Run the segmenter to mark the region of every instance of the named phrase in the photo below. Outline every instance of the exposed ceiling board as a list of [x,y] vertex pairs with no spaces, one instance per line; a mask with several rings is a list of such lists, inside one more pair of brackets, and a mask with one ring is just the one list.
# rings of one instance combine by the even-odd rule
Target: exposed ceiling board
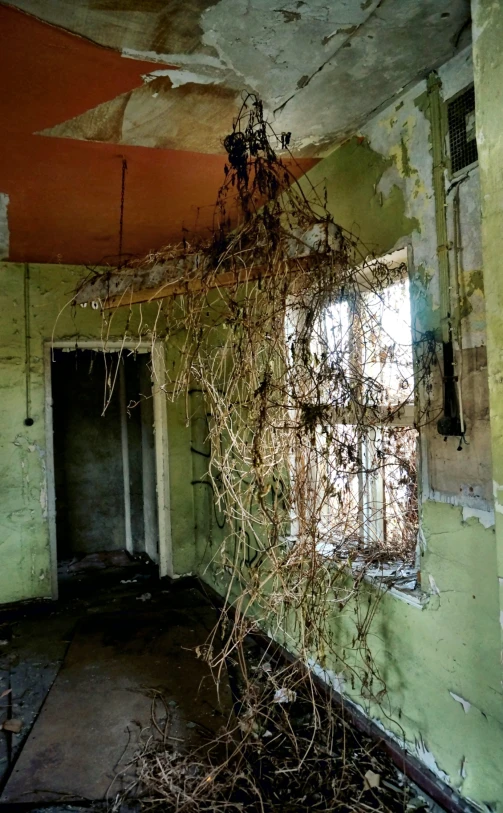
[[[122,101],[109,99],[109,110],[93,111],[92,115],[65,125],[75,138],[98,140],[103,127],[90,127],[88,119],[116,118],[120,107],[124,117],[114,131],[120,135],[118,142],[156,147],[176,144],[178,149],[194,149],[202,152],[221,151],[221,125],[207,121],[198,129],[193,122],[224,115],[224,110],[232,111],[240,90],[252,90],[261,96],[276,132],[291,131],[294,152],[307,155],[321,154],[356,129],[374,111],[400,93],[401,89],[456,53],[456,40],[470,16],[469,0],[271,0],[58,0],[57,4],[39,0],[12,0],[11,4],[46,21],[121,52],[125,56],[140,58],[181,68],[178,82],[169,73],[173,86],[165,86],[159,98],[134,90],[124,107]],[[200,85],[178,93],[176,86]],[[111,122],[105,121],[105,131],[112,132]],[[136,117],[137,111],[146,117],[142,123]]]
[[258,93],[272,110],[282,104],[308,82],[324,63],[340,50],[357,29],[368,21],[380,1],[362,2],[355,0],[339,0],[332,2],[321,0],[294,1],[285,3],[268,0],[222,0],[205,12],[202,19],[203,41],[215,48],[224,64],[232,65],[233,69],[242,76],[246,84]]
[[199,52],[203,53],[212,51],[201,44],[202,31],[200,20],[202,13],[220,0],[55,0],[14,0],[7,3],[50,23],[71,31],[102,45],[118,50],[131,49],[162,54],[179,54]]
[[[122,254],[141,257],[168,244],[197,241],[210,233],[218,190],[224,179],[225,156],[179,149],[157,149],[125,142],[125,135],[132,143],[135,133],[123,132],[124,121],[134,128],[136,115],[139,129],[148,122],[140,96],[134,97],[135,89],[152,92],[156,81],[170,83],[165,77],[146,84],[141,79],[156,67],[150,63],[124,59],[116,51],[108,50],[5,5],[0,5],[0,29],[3,34],[3,46],[0,50],[0,74],[2,81],[0,100],[0,255],[14,262],[43,262],[73,264],[103,264],[116,262],[119,243],[123,159],[128,163],[125,183]],[[225,87],[219,116],[212,115],[213,106],[202,110],[203,125],[192,117],[196,108],[187,96],[187,112],[180,122],[180,141],[194,137],[189,128],[215,143],[219,137],[211,127],[227,125],[232,113],[233,97]],[[86,140],[83,126],[79,138],[47,137],[38,134],[62,122],[74,121],[91,109],[97,118],[85,125],[93,128],[92,139]],[[300,159],[290,168],[298,176],[314,165],[314,159]],[[117,102],[101,121],[97,115],[110,98]],[[176,89],[182,94],[191,88],[187,84]],[[129,112],[125,120],[123,111],[129,100]],[[151,125],[150,133],[162,132]]]
[[298,153],[320,154],[321,148],[341,141],[356,131],[374,111],[387,104],[406,87],[449,59],[456,53],[455,39],[469,18],[469,6],[465,0],[388,0],[381,4],[378,10],[352,37],[345,47],[318,72],[305,87],[298,91],[275,117],[276,129],[293,132],[293,143]]
[[239,108],[240,99],[234,90],[216,85],[206,86],[194,83],[189,83],[173,88],[170,77],[158,77],[148,84],[133,90],[67,121],[42,131],[40,135],[167,149],[179,149],[182,145],[184,150],[212,154],[224,154],[223,141]]

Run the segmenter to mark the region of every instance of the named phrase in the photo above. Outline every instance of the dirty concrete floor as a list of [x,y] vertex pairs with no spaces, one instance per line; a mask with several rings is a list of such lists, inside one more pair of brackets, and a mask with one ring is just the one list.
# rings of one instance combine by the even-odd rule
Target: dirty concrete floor
[[0,612],[0,697],[0,721],[10,718],[23,721],[20,733],[0,731],[0,810],[37,810],[40,804],[46,810],[70,810],[112,797],[132,776],[126,772],[119,783],[111,781],[127,764],[150,722],[152,698],[162,695],[172,714],[171,734],[187,746],[199,745],[218,731],[231,712],[232,704],[228,686],[218,699],[207,665],[194,654],[194,648],[204,643],[216,619],[215,611],[195,581],[176,583],[159,581],[153,568],[140,564],[130,567],[68,574],[60,584],[61,599],[56,603],[45,602]]

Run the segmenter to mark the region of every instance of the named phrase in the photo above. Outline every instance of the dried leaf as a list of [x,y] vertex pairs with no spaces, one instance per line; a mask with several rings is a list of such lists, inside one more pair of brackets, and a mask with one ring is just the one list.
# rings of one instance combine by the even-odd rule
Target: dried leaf
[[0,699],[4,698],[5,697],[11,693],[12,689],[9,688],[9,689],[4,690],[0,695]]
[[23,724],[21,719],[7,719],[2,725],[3,730],[18,734],[20,732]]
[[373,788],[376,788],[380,786],[380,775],[376,773],[369,769],[366,773],[364,777],[364,790],[369,790]]
[[287,703],[295,701],[297,696],[295,691],[282,686],[275,691],[274,700],[275,703]]

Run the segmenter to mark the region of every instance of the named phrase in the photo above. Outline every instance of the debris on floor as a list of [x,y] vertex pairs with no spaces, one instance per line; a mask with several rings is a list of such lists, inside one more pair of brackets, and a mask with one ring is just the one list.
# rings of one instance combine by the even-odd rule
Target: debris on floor
[[21,731],[23,724],[22,720],[16,719],[11,719],[7,718],[3,723],[0,723],[0,730],[11,732],[17,734]]
[[373,739],[355,730],[350,721],[322,701],[304,677],[284,665],[256,639],[248,638],[244,649],[247,680],[237,662],[229,662],[218,688],[209,670],[207,640],[218,615],[195,581],[173,584],[157,580],[148,566],[137,566],[128,578],[120,567],[80,572],[78,580],[69,575],[67,597],[56,605],[48,603],[0,613],[1,636],[10,642],[6,652],[0,654],[0,813],[22,803],[24,809],[69,813],[91,809],[119,813],[183,809],[184,813],[250,811],[295,813],[309,810],[408,813],[439,810],[407,781]]
[[[258,642],[250,638],[245,647],[246,668],[252,679],[245,679],[237,663],[228,664],[235,701],[235,716],[220,736],[195,749],[189,749],[172,735],[170,709],[164,705],[143,738],[143,744],[136,755],[137,781],[129,790],[132,796],[141,800],[142,810],[182,810],[186,813],[245,811],[252,813],[301,813],[311,811],[406,813],[440,810],[432,801],[421,795],[381,749],[378,742],[356,730],[346,717],[326,699],[307,677],[304,670],[292,668],[277,660],[272,664]],[[127,794],[116,798],[117,809],[129,798]]]
[[[170,736],[187,748],[198,748],[202,742],[215,737],[232,710],[230,688],[222,681],[218,694],[207,664],[196,656],[195,647],[205,641],[217,619],[215,610],[196,589],[163,594],[154,604],[155,587],[149,595],[149,608],[105,606],[77,620],[63,663],[12,771],[0,799],[2,803],[47,803],[61,800],[76,802],[111,799],[136,780],[130,768],[142,731],[148,728],[158,697],[170,702]],[[4,722],[4,730],[19,731],[18,720]],[[144,594],[130,598],[145,598]]]
[[119,568],[137,566],[139,560],[138,555],[132,556],[125,550],[116,550],[106,551],[106,550],[75,557],[68,561],[59,562],[58,569],[60,573],[76,573],[82,571],[97,570],[109,568]]

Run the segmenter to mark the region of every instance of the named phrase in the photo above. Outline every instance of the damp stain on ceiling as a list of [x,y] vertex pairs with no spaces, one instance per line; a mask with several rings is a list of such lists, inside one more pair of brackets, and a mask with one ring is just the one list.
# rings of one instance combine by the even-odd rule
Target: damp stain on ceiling
[[12,0],[10,5],[130,59],[148,61],[153,67],[141,77],[143,84],[69,120],[60,121],[42,131],[44,135],[139,146],[181,149],[217,154],[223,152],[222,141],[246,91],[261,96],[274,132],[292,132],[291,146],[295,155],[321,156],[357,129],[371,113],[388,103],[414,81],[452,56],[465,42],[470,19],[469,0],[273,0],[61,0],[49,3],[44,0]]

